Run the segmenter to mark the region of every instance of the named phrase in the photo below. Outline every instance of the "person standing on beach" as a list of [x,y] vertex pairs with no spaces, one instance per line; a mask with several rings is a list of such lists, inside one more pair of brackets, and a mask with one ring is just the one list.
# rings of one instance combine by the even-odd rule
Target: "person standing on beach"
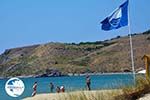
[[91,85],[90,87],[91,83],[91,80],[89,75],[87,75],[86,78],[86,86],[87,90],[91,90]]
[[50,82],[50,92],[53,93],[54,86],[52,82]]
[[33,85],[32,89],[33,87],[33,90],[32,97],[36,95],[37,89],[37,83],[36,81]]

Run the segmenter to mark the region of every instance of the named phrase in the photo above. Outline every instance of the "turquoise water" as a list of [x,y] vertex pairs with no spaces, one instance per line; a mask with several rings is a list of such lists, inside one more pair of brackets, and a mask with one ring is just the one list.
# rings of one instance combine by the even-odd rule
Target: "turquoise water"
[[[67,91],[84,90],[85,90],[85,76],[71,76],[69,77],[55,77],[37,78],[21,78],[25,85],[25,90],[23,94],[19,97],[16,98],[8,96],[5,91],[5,84],[8,79],[4,79],[0,80],[0,90],[1,88],[0,95],[0,100],[19,100],[24,98],[27,97],[31,96],[32,92],[32,86],[36,80],[38,83],[37,92],[38,94],[43,93],[50,93],[50,89],[49,84],[51,82],[53,82],[55,86],[59,86],[64,85],[66,90]],[[103,75],[94,75],[90,76],[91,78],[91,86],[92,90],[103,89],[110,89],[119,88],[123,86],[133,85],[133,78],[132,74],[105,74]]]

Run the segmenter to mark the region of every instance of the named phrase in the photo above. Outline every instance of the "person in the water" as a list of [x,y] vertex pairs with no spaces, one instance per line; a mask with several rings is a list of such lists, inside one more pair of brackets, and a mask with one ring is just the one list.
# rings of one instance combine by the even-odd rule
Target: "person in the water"
[[50,82],[50,92],[53,93],[54,86],[52,82]]
[[87,90],[91,90],[91,80],[89,75],[87,75],[86,78],[86,86]]

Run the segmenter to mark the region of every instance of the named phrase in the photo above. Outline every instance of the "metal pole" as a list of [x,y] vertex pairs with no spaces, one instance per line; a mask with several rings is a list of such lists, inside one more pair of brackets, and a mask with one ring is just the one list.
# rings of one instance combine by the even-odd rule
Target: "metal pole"
[[129,7],[130,8],[128,4],[128,29],[130,40],[130,49],[131,55],[132,69],[134,82],[135,85],[135,72],[134,59],[133,51],[132,40],[131,30],[130,23],[130,13],[129,9],[130,11]]

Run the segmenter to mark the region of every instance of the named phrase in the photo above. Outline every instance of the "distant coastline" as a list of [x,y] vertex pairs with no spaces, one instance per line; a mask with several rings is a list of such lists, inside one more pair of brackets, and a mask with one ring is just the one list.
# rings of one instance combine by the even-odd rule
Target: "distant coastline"
[[[89,76],[96,75],[108,75],[117,74],[115,75],[120,74],[134,74],[131,72],[114,72],[116,73],[111,72],[109,73],[88,73],[80,74],[74,73],[76,74],[71,73],[65,74],[67,75],[53,76],[46,76],[49,77],[65,77],[78,76],[82,76],[91,75]],[[14,77],[23,78],[41,78],[44,76],[40,77],[40,74],[39,76],[37,75],[29,75],[27,76],[16,76]],[[0,77],[0,79],[6,79],[11,78],[13,77]],[[139,73],[134,73],[137,74]]]

